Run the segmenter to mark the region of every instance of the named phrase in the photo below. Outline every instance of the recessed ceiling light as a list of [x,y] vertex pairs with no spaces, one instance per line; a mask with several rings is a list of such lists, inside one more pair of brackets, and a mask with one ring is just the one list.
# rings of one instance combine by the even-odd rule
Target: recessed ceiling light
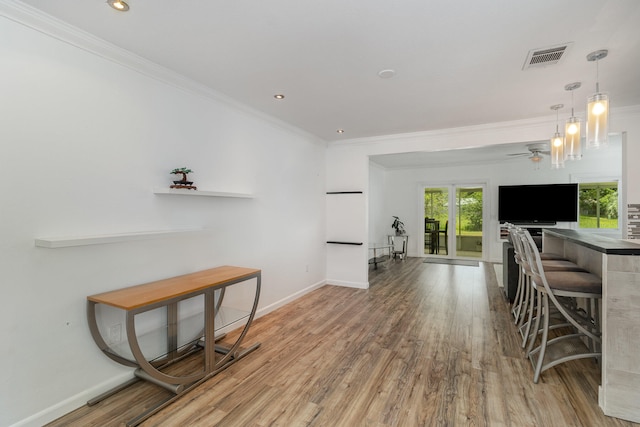
[[129,10],[129,6],[125,1],[121,0],[107,0],[107,3],[113,8],[119,11],[127,11]]
[[344,133],[345,132],[344,129],[338,129],[336,132],[340,134]]
[[395,70],[391,69],[386,69],[378,72],[378,76],[381,78],[386,79],[394,77],[396,73]]
[[275,98],[280,100],[285,98],[286,97],[282,94],[278,94],[274,95],[274,97]]

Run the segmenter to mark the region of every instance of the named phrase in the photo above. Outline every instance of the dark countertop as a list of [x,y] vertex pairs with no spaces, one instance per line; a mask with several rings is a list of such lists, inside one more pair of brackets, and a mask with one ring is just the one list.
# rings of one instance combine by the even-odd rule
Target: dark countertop
[[573,242],[605,254],[622,255],[640,255],[640,243],[634,243],[622,240],[615,239],[595,234],[568,229],[550,228],[544,228],[542,232],[552,236]]

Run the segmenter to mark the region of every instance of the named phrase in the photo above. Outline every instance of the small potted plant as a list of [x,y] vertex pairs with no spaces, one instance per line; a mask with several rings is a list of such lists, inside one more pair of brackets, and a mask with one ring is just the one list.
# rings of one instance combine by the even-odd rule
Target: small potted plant
[[398,219],[400,218],[396,216],[393,216],[394,220],[391,226],[395,231],[395,234],[399,236],[405,234],[404,223]]
[[191,169],[184,167],[180,168],[176,168],[171,171],[170,174],[178,175],[182,175],[182,179],[173,181],[174,185],[171,185],[170,188],[179,188],[194,189],[198,189],[192,185],[193,181],[187,180],[187,174],[193,172]]

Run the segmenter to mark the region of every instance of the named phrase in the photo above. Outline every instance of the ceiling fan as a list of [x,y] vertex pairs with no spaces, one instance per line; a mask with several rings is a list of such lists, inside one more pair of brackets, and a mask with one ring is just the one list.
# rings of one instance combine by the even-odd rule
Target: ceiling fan
[[550,153],[548,143],[544,142],[539,142],[535,143],[531,143],[526,145],[528,152],[508,154],[508,156],[519,157],[526,156],[534,163],[538,163],[542,161],[545,155],[549,155]]

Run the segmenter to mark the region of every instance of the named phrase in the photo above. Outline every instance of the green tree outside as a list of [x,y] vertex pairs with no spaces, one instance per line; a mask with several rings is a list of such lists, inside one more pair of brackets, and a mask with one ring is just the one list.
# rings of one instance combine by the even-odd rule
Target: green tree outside
[[580,214],[579,223],[580,228],[593,228],[618,229],[618,186],[617,182],[602,182],[600,183],[583,183],[579,184],[579,210]]

